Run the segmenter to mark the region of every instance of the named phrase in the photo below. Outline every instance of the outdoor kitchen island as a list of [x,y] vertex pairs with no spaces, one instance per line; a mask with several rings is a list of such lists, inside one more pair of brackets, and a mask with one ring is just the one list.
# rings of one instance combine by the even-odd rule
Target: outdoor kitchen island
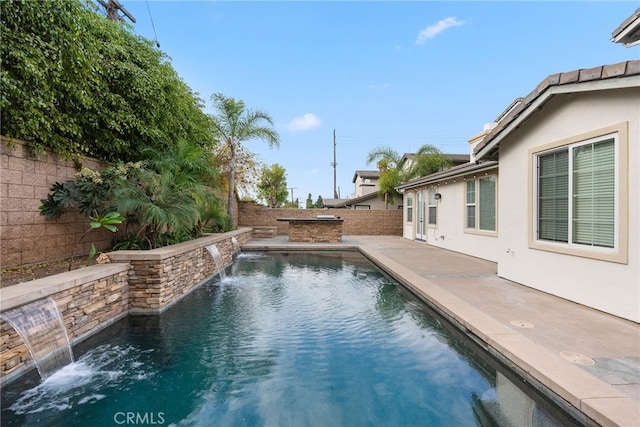
[[333,243],[342,241],[343,221],[340,217],[336,217],[332,215],[319,215],[315,218],[277,218],[277,221],[285,221],[289,223],[288,232],[290,242],[324,242]]

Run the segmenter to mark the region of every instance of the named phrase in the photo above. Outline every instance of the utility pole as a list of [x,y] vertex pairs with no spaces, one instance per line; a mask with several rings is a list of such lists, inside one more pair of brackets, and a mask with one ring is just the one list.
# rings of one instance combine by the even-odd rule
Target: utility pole
[[293,191],[293,190],[298,188],[294,187],[290,187],[289,189],[291,192],[291,201],[292,205],[294,204]]
[[334,199],[338,199],[337,186],[337,182],[336,173],[337,169],[336,152],[336,132],[334,128],[333,133],[333,163],[331,164],[333,167],[333,187]]
[[97,0],[105,9],[107,14],[107,18],[114,21],[123,20],[123,17],[119,15],[118,11],[122,11],[122,13],[134,23],[136,23],[136,19],[120,4],[118,0],[107,0],[106,2],[103,0]]

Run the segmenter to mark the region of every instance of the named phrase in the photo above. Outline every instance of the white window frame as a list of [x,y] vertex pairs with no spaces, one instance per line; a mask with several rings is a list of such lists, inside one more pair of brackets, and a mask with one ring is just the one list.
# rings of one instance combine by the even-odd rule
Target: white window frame
[[[465,180],[464,202],[464,232],[469,233],[488,235],[493,235],[497,236],[498,230],[498,175],[494,173],[487,173],[480,177],[470,177]],[[492,230],[481,228],[481,193],[480,180],[494,177],[494,229]],[[473,202],[469,202],[467,198],[468,191],[468,187],[472,182],[474,189],[474,198]],[[472,227],[469,226],[469,207],[473,207],[474,211],[474,223]]]
[[[477,226],[477,183],[475,179],[465,180],[465,191],[464,195],[465,199],[465,230],[475,230]],[[470,218],[469,212],[469,208],[472,208],[473,214],[473,223],[471,226],[469,222]],[[469,191],[470,187],[473,187],[473,200],[469,202]]]
[[438,201],[435,196],[438,190],[437,187],[431,187],[428,189],[427,206],[427,226],[432,228],[437,227],[438,221],[437,223],[438,217]]
[[413,222],[413,195],[414,194],[410,193],[406,195],[406,202],[407,200],[406,207],[405,220],[408,224]]
[[[628,155],[628,123],[624,122],[616,125],[568,138],[529,150],[530,159],[529,164],[529,248],[627,264],[628,260],[628,171],[626,159]],[[572,196],[573,178],[573,148],[608,140],[614,140],[614,217],[613,248],[582,244],[572,242],[573,236],[572,224],[573,206]],[[569,173],[568,242],[556,242],[538,238],[538,157],[560,150],[567,150],[569,156],[568,175]]]

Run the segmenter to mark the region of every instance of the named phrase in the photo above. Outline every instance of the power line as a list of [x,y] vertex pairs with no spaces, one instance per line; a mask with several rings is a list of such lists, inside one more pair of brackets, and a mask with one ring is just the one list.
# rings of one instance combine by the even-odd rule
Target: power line
[[149,1],[147,0],[146,2],[152,27],[154,33],[155,43],[158,49],[159,47],[160,49],[160,44],[158,40],[154,23],[151,13],[149,3]]

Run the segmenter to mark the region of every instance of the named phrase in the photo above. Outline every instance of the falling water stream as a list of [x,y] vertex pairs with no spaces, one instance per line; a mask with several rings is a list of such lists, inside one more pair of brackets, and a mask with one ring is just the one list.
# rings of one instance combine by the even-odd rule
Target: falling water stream
[[73,362],[73,355],[64,323],[53,298],[47,298],[38,300],[22,306],[2,312],[0,316],[10,324],[18,333],[27,347],[35,363],[40,376],[43,380],[62,367]]
[[217,271],[221,280],[225,279],[226,276],[223,259],[218,249],[214,243],[205,247],[211,255],[216,265]]
[[234,255],[240,253],[241,251],[240,245],[237,239],[233,236],[231,239],[233,249],[233,253]]

